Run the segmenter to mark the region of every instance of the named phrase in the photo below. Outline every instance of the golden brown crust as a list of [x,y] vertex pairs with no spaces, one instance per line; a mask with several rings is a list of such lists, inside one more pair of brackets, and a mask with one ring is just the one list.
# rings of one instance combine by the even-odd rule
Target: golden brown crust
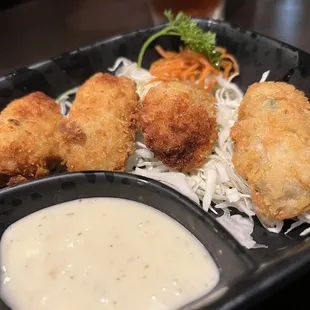
[[302,92],[298,91],[292,86],[285,83],[266,82],[252,85],[245,95],[240,107],[238,120],[231,130],[231,136],[235,144],[235,152],[233,158],[233,162],[238,173],[247,179],[250,189],[253,202],[257,205],[259,213],[271,219],[286,219],[294,217],[310,209],[310,105]]
[[9,184],[14,184],[25,180],[43,176],[48,174],[48,161],[58,157],[58,144],[55,135],[57,124],[62,118],[59,107],[51,98],[40,92],[35,92],[10,103],[0,114],[0,174],[10,176],[13,180],[9,180]]
[[82,143],[86,141],[86,135],[78,125],[75,121],[67,120],[68,119],[64,120],[63,120],[58,123],[58,131],[62,137],[63,140],[69,142]]
[[94,170],[101,170],[124,171],[127,157],[134,151],[135,135],[137,130],[137,126],[139,107],[139,100],[136,90],[136,86],[133,81],[125,77],[116,77],[109,74],[97,73],[85,82],[80,88],[69,114],[68,120],[60,123],[58,131],[62,157],[69,171]]
[[[283,82],[266,82],[262,83],[253,83],[248,89],[244,97],[241,105],[238,111],[238,120],[240,120],[252,117],[256,117],[258,113],[266,113],[266,112],[276,108],[277,113],[286,114],[292,114],[297,115],[297,113],[303,114],[305,110],[310,111],[310,107],[308,101],[303,92],[296,90],[294,86]],[[278,101],[282,104],[277,105],[276,101]]]
[[193,170],[201,166],[206,158],[212,151],[215,142],[217,138],[217,127],[215,115],[214,99],[203,90],[195,86],[186,83],[176,82],[164,82],[150,89],[144,99],[141,111],[141,125],[147,147],[154,152],[155,156],[165,164],[174,169],[185,172]]
[[27,181],[27,178],[23,177],[25,176],[17,175],[18,176],[14,176],[10,177],[9,182],[6,184],[10,186],[19,184],[24,182]]

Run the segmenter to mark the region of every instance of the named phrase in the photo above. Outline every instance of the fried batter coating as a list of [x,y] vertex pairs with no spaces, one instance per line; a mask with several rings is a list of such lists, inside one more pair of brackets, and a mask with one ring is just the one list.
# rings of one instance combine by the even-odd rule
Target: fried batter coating
[[166,165],[176,170],[187,172],[191,171],[201,166],[206,158],[212,151],[214,144],[217,139],[217,129],[215,105],[215,100],[202,89],[195,85],[179,82],[164,82],[152,88],[151,88],[144,99],[143,106],[141,110],[141,125],[147,147],[154,152],[155,156]]
[[78,91],[69,114],[68,120],[61,121],[58,127],[61,155],[69,171],[101,170],[122,171],[125,169],[125,164],[128,157],[134,150],[135,134],[137,130],[137,123],[139,106],[135,83],[131,80],[125,77],[117,77],[107,74],[97,73],[85,82]]
[[231,131],[231,136],[235,144],[235,152],[233,158],[233,162],[238,173],[248,181],[253,202],[257,205],[259,213],[271,219],[287,219],[292,218],[310,209],[310,106],[306,97],[292,86],[282,82],[267,82],[263,83],[256,83],[249,87],[240,106],[238,119]]
[[58,145],[56,137],[57,124],[62,118],[59,106],[51,98],[40,92],[35,92],[12,102],[0,113],[0,165],[1,183],[10,185],[20,183],[24,181],[42,176],[49,175],[49,164],[59,157],[58,150]]
[[[303,92],[296,90],[294,86],[283,82],[266,82],[264,83],[256,83],[250,86],[238,110],[238,120],[246,119],[252,117],[256,117],[258,113],[265,113],[271,110],[283,114],[293,114],[296,118],[299,113],[302,117],[306,105],[307,108],[308,101]],[[281,101],[281,105],[277,105],[277,101]]]

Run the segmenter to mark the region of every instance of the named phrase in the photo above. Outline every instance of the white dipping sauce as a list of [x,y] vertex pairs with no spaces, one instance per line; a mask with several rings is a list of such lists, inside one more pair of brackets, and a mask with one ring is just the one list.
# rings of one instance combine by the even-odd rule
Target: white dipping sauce
[[202,296],[214,288],[219,279],[219,272],[212,258],[199,241],[181,225],[164,214],[143,204],[123,199],[109,198],[88,198],[64,203],[40,210],[16,222],[5,231],[1,240],[1,297],[14,310],[75,310],[96,309],[148,310],[175,309]]

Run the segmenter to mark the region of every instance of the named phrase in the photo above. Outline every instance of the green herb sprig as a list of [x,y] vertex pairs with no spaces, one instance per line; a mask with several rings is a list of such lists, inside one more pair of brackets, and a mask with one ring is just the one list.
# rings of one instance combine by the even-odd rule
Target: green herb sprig
[[191,49],[196,52],[201,53],[208,57],[210,61],[214,66],[219,67],[221,60],[221,55],[216,49],[216,34],[211,32],[204,32],[196,23],[192,21],[190,17],[181,12],[174,18],[173,14],[170,10],[166,10],[164,13],[168,20],[169,24],[160,31],[151,36],[144,44],[141,49],[139,54],[138,61],[138,67],[140,68],[142,64],[142,60],[146,50],[149,45],[156,39],[161,36],[166,35],[180,36],[181,40]]

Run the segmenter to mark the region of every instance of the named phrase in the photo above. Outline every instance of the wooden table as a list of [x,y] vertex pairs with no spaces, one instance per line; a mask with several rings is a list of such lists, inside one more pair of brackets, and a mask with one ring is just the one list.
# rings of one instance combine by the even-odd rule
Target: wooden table
[[[148,5],[148,0],[30,0],[7,11],[0,12],[0,40],[1,44],[0,53],[0,75],[15,69],[59,54],[113,35],[151,26],[152,22]],[[310,20],[307,14],[310,10],[310,0],[227,0],[226,19],[244,28],[248,28],[276,38],[310,52],[310,42],[308,35],[310,27]]]
[[[152,22],[148,6],[148,0],[29,0],[25,4],[6,11],[0,12],[0,75],[7,73],[13,69],[28,65],[93,42],[117,34],[151,26]],[[227,0],[226,20],[247,28],[278,39],[310,52],[310,41],[309,37],[310,27],[310,0]],[[255,309],[262,309],[268,305],[275,305],[277,310],[282,304],[284,309],[309,309],[310,305],[301,290],[302,285],[307,287],[310,276],[308,273],[303,279],[275,295]]]

